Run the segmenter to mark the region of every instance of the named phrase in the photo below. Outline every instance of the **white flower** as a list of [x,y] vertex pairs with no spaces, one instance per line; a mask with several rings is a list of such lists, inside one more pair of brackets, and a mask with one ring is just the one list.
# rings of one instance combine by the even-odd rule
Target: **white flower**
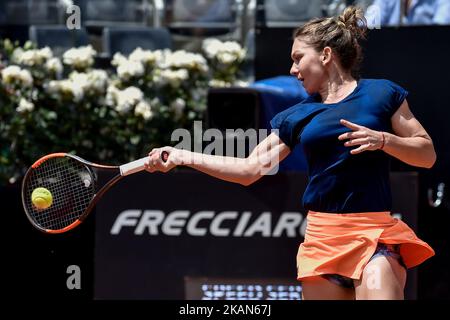
[[202,47],[206,55],[210,59],[218,59],[220,63],[226,64],[230,64],[236,61],[241,62],[245,57],[246,53],[246,49],[242,48],[242,47],[238,42],[232,41],[221,42],[220,40],[212,38],[204,40]]
[[170,108],[174,111],[176,118],[180,118],[186,106],[186,102],[182,99],[181,98],[177,98],[171,103]]
[[246,50],[242,48],[240,44],[238,42],[234,41],[227,41],[223,43],[222,51],[228,52],[234,54],[241,59],[245,56],[245,54]]
[[209,81],[209,86],[212,87],[231,87],[231,83],[229,82],[218,79],[213,79]]
[[24,51],[21,47],[15,48],[11,56],[11,62],[19,64],[20,62],[21,56],[23,55]]
[[135,108],[135,115],[140,116],[141,116],[146,120],[148,120],[152,118],[153,117],[153,113],[151,109],[151,107],[146,101],[142,101],[138,103]]
[[113,85],[109,85],[107,89],[106,100],[106,104],[110,106],[115,106],[117,102],[117,97],[120,90],[115,86]]
[[60,77],[63,71],[63,66],[60,59],[55,57],[53,58],[51,58],[46,62],[45,67],[48,71],[57,75],[57,77]]
[[206,54],[208,58],[214,58],[221,49],[222,45],[222,43],[220,40],[213,38],[208,38],[203,41],[202,48]]
[[118,104],[126,104],[135,105],[140,101],[143,99],[143,94],[142,92],[139,88],[132,86],[121,91],[118,97]]
[[129,60],[139,62],[145,65],[151,65],[155,63],[157,58],[156,54],[149,50],[143,50],[142,48],[138,47],[129,55]]
[[17,108],[16,109],[17,112],[22,113],[26,112],[30,112],[34,110],[34,104],[31,102],[23,98],[22,97]]
[[87,73],[81,73],[74,71],[75,72],[71,72],[68,79],[72,82],[75,83],[84,90],[88,90],[90,88],[90,84]]
[[64,80],[53,80],[49,82],[46,86],[46,91],[51,94],[61,95],[65,96],[69,94],[74,102],[79,102],[83,99],[84,95],[83,83],[78,83],[69,79]]
[[75,71],[69,74],[69,78],[64,80],[58,81],[50,81],[46,88],[49,93],[53,93],[65,95],[69,94],[73,97],[73,101],[78,102],[82,100],[85,95],[93,95],[104,94],[107,84],[107,73],[102,70],[93,70],[87,73],[82,73]]
[[117,73],[120,79],[124,80],[128,80],[133,77],[138,77],[143,75],[144,73],[144,67],[142,63],[137,61],[135,61],[127,60],[126,62],[122,62],[117,68]]
[[84,95],[84,91],[82,86],[81,86],[77,83],[73,81],[67,81],[69,82],[65,83],[64,82],[63,89],[68,91],[73,95],[73,99],[75,102],[79,102],[83,99]]
[[167,69],[169,70],[161,70],[157,73],[155,75],[155,82],[159,84],[160,85],[164,85],[168,84],[174,88],[178,88],[184,80],[187,80],[189,75],[186,69],[172,70]]
[[139,88],[135,87],[129,87],[124,90],[120,90],[113,86],[109,86],[107,90],[107,94],[106,99],[107,104],[114,107],[117,112],[124,114],[128,112],[133,109],[136,105],[142,101],[143,97],[143,93]]
[[97,70],[92,70],[86,73],[81,73],[74,71],[69,76],[69,80],[75,83],[84,90],[83,91],[95,94],[104,92],[107,85],[107,81],[108,77],[106,72],[104,70],[100,70],[96,69]]
[[225,65],[231,64],[238,59],[237,58],[237,57],[232,54],[228,52],[220,52],[219,54],[218,52],[217,59],[223,64],[227,64]]
[[63,55],[63,62],[66,64],[78,69],[83,69],[92,66],[94,62],[94,58],[97,52],[90,45],[82,47],[69,49]]
[[45,64],[47,61],[53,57],[53,53],[49,47],[44,47],[46,48],[38,49],[28,50],[20,52],[20,51],[16,52],[14,59],[16,59],[18,63],[28,66],[37,66]]
[[175,52],[166,55],[164,63],[161,67],[164,68],[173,68],[177,69],[182,68],[190,70],[196,70],[200,71],[204,73],[208,71],[208,67],[207,63],[205,59],[202,55],[193,53],[187,52],[183,50],[179,50]]
[[111,63],[113,65],[117,67],[117,74],[120,79],[125,81],[129,80],[134,77],[139,77],[144,75],[146,65],[164,64],[162,61],[166,60],[165,56],[170,53],[166,51],[157,51],[153,52],[149,50],[144,50],[138,46],[127,58],[123,55],[119,53],[115,54]]
[[15,82],[17,82],[21,85],[25,87],[31,87],[33,83],[33,79],[30,72],[28,70],[22,69],[19,66],[13,65],[7,67],[1,71],[2,79],[5,84],[11,84]]
[[162,69],[167,68],[168,68],[168,66],[166,62],[167,58],[172,54],[172,51],[169,49],[165,49],[161,50],[157,50],[152,53],[155,55],[155,62],[156,66]]
[[128,61],[128,60],[125,56],[120,53],[115,53],[111,62],[111,65],[116,66],[117,66]]
[[108,82],[108,75],[106,71],[105,70],[97,69],[93,69],[95,70],[91,70],[88,74],[88,78],[90,82],[90,87],[99,92],[104,92]]

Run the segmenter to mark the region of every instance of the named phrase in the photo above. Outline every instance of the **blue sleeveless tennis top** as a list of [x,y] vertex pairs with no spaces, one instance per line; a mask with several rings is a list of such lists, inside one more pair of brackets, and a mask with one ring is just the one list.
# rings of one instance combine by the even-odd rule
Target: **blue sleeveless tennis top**
[[392,132],[391,119],[406,97],[408,92],[398,85],[390,81],[381,79],[360,79],[354,91],[338,103],[326,104],[321,103],[320,94],[313,94],[303,101],[277,114],[270,122],[273,129],[278,129],[278,134],[281,140],[292,149],[297,143],[301,143],[307,162],[308,183],[303,196],[303,207],[307,210],[332,213],[350,213],[391,211],[392,204],[389,175],[390,167],[390,156],[382,151],[367,151],[354,155],[349,152],[359,146],[344,147],[345,140],[338,140],[339,135],[352,130],[340,124],[340,118],[377,131]]

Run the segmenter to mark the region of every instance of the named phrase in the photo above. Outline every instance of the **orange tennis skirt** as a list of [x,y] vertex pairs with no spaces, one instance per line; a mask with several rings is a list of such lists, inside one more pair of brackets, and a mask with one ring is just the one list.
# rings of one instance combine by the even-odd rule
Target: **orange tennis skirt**
[[307,225],[304,242],[300,246],[297,257],[298,280],[308,277],[329,274],[336,274],[355,279],[360,279],[365,266],[375,252],[378,243],[393,244],[400,244],[399,252],[406,267],[411,268],[418,265],[435,254],[434,250],[425,242],[418,238],[412,229],[402,221],[391,216],[390,212],[347,213],[343,214],[327,213],[309,211],[307,217]]

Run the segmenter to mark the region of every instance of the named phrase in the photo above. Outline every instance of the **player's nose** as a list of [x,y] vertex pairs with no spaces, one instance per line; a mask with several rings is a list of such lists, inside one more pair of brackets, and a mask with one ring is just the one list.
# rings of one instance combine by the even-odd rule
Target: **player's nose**
[[290,74],[297,77],[299,71],[298,70],[297,65],[296,67],[295,63],[293,63],[290,70]]

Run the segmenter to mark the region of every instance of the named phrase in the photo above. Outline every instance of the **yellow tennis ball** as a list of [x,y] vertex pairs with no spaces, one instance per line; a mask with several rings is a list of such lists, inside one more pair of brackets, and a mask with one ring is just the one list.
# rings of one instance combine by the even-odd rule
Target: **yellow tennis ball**
[[51,192],[48,189],[41,187],[34,189],[32,193],[31,198],[33,205],[38,209],[46,209],[50,207],[52,205],[53,199]]

